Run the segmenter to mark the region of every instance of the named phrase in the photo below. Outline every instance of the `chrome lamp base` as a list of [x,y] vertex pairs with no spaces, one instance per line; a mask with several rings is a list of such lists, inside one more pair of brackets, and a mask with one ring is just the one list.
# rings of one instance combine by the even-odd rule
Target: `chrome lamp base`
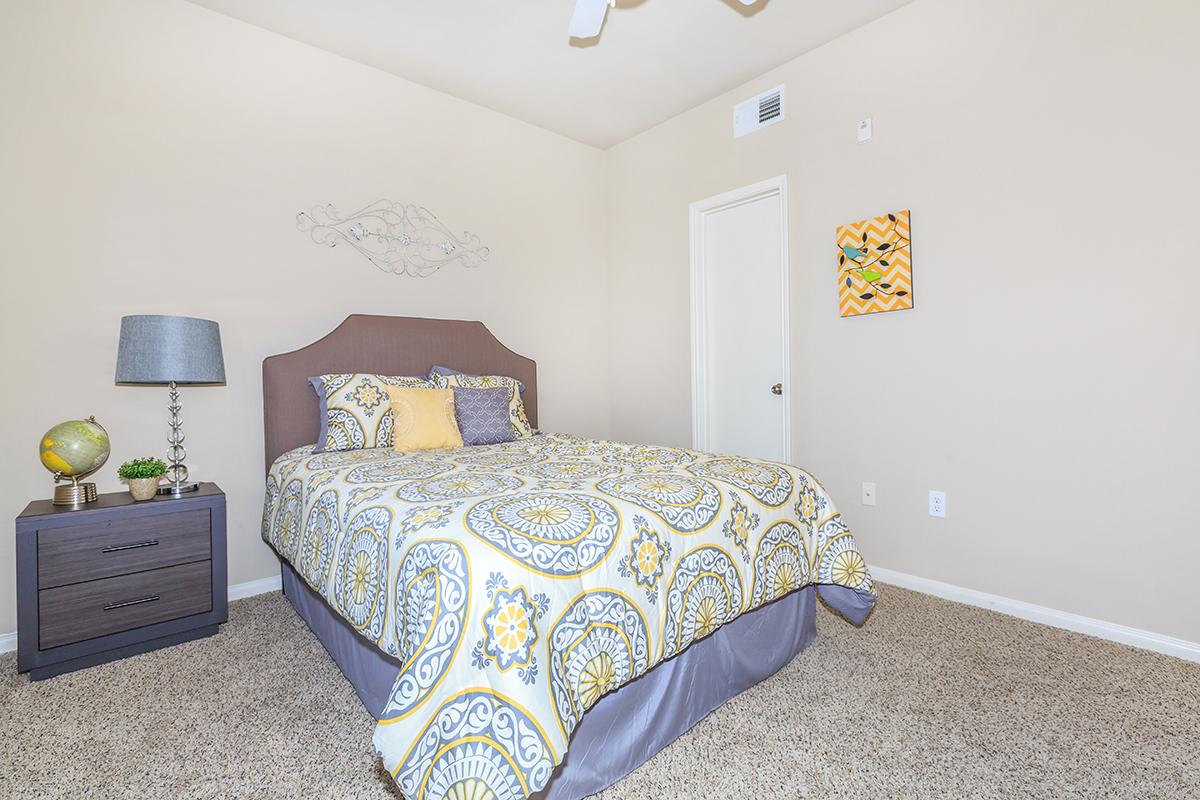
[[178,496],[199,490],[199,482],[192,482],[178,484],[172,483],[161,485],[157,490],[157,495],[162,496]]
[[178,497],[198,490],[199,482],[189,481],[188,469],[185,464],[186,452],[183,443],[185,439],[182,428],[181,404],[177,385],[173,380],[169,385],[170,404],[168,405],[170,430],[168,456],[169,464],[166,473],[167,482],[158,488],[157,495],[162,496]]

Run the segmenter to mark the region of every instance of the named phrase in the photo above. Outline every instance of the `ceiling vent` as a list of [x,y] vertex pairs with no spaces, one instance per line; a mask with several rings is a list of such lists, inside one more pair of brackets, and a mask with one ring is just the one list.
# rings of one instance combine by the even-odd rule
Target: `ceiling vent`
[[734,108],[734,138],[738,138],[747,134],[784,120],[784,87],[782,85],[737,104]]

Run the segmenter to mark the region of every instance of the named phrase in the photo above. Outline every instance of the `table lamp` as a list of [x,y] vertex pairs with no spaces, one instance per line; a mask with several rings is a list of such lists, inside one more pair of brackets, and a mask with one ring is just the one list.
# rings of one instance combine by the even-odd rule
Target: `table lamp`
[[170,401],[168,408],[170,430],[168,456],[167,483],[159,488],[158,494],[177,496],[198,489],[199,483],[189,481],[182,423],[178,384],[225,385],[225,375],[219,325],[213,321],[188,317],[157,315],[135,315],[122,317],[115,380],[119,384],[168,385]]

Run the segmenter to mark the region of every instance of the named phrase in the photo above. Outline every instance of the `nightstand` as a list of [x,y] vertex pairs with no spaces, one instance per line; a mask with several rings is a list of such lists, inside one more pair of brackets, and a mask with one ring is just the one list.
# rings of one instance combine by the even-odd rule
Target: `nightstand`
[[18,670],[38,680],[217,633],[219,624],[227,620],[226,502],[224,493],[213,483],[203,483],[198,491],[178,498],[161,497],[136,503],[127,492],[103,494],[95,501],[77,509],[54,506],[49,500],[31,502],[16,520],[18,635]]

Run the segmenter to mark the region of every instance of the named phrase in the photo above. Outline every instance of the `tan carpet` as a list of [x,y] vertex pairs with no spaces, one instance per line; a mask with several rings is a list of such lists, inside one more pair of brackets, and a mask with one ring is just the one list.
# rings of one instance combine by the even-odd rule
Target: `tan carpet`
[[[811,798],[972,797],[1200,798],[1200,666],[885,586],[879,607],[863,629],[855,629],[821,609],[817,642],[784,670],[714,713],[676,743],[602,796],[603,800],[698,797]],[[0,797],[188,798],[396,798],[371,750],[372,721],[337,668],[280,594],[272,594],[233,603],[228,624],[217,637],[34,684],[16,675],[14,655],[0,656]]]

